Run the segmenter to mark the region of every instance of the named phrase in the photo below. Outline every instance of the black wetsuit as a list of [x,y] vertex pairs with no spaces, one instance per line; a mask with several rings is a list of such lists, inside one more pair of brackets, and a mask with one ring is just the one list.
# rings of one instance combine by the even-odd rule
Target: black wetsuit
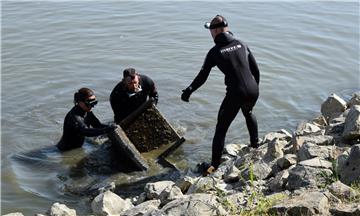
[[132,94],[128,92],[123,82],[118,83],[115,87],[111,93],[110,98],[110,103],[114,113],[114,121],[118,124],[125,118],[134,111],[142,104],[146,101],[148,96],[154,99],[156,104],[158,99],[158,94],[154,82],[148,77],[144,75],[139,75],[139,86],[141,87],[141,91],[137,92],[136,94]]
[[[96,136],[104,134],[109,131],[110,128],[106,125],[101,124],[101,123],[91,111],[87,113],[80,107],[76,105],[68,112],[64,120],[63,131],[63,135],[57,146],[59,150],[64,151],[80,147],[82,146],[86,135],[88,137]],[[93,128],[89,127],[92,126]]]
[[199,88],[207,79],[212,67],[216,66],[225,74],[226,95],[220,107],[217,124],[212,146],[212,165],[216,168],[219,166],[224,145],[225,137],[227,131],[231,123],[236,116],[239,110],[241,109],[246,121],[250,136],[250,141],[253,146],[257,145],[258,139],[258,131],[256,118],[252,113],[252,109],[258,99],[259,93],[259,70],[256,61],[247,45],[240,41],[235,39],[230,32],[218,34],[215,38],[215,45],[208,53],[201,70],[190,86],[192,92]]

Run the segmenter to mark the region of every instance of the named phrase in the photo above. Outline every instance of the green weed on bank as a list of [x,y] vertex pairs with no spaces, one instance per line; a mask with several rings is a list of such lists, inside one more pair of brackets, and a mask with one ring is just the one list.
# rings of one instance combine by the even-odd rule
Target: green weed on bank
[[350,186],[358,195],[354,197],[351,197],[349,200],[350,203],[360,203],[360,181],[359,181],[352,183]]
[[[277,194],[270,196],[266,197],[262,192],[257,190],[255,186],[256,177],[255,177],[252,162],[249,165],[249,171],[248,178],[249,178],[247,182],[250,187],[250,196],[246,198],[246,202],[242,207],[237,203],[235,203],[226,197],[226,195],[222,192],[218,191],[217,195],[220,199],[220,202],[230,215],[253,216],[263,215],[264,216],[269,216],[276,215],[269,212],[270,208],[280,201],[287,198],[287,195],[283,194]],[[244,178],[240,176],[240,180]]]

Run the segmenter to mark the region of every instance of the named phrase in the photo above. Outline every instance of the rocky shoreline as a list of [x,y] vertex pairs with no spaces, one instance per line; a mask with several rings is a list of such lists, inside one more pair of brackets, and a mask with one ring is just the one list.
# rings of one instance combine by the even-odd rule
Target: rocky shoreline
[[[184,173],[175,181],[162,181],[147,183],[142,193],[135,197],[123,199],[116,192],[116,184],[112,183],[98,188],[98,192],[91,203],[92,215],[150,216],[175,215],[275,215],[360,215],[360,93],[355,93],[351,99],[347,102],[335,94],[330,95],[321,105],[321,115],[312,120],[301,122],[294,132],[283,130],[267,133],[261,140],[261,146],[257,149],[253,149],[243,144],[230,144],[226,145],[222,163],[217,171],[209,176],[203,177],[189,170]],[[61,203],[54,203],[47,212],[35,216],[49,215],[54,216],[77,216],[76,210],[72,209]],[[5,216],[21,216],[23,213],[10,213]]]

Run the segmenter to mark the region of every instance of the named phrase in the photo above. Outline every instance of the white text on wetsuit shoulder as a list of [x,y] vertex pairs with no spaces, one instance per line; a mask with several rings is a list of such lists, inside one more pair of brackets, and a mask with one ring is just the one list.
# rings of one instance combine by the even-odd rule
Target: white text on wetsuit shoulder
[[221,53],[227,52],[231,52],[241,48],[241,45],[239,44],[231,47],[225,48],[220,50]]

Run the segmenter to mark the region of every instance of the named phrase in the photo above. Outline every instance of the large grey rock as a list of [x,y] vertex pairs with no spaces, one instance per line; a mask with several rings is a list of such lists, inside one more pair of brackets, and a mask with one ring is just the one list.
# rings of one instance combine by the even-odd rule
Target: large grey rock
[[236,192],[232,194],[226,196],[220,197],[220,201],[225,209],[226,210],[232,213],[229,215],[236,215],[240,214],[241,209],[245,206],[246,206],[247,201],[248,203],[247,197],[244,193],[240,192]]
[[218,180],[209,176],[200,178],[188,189],[187,194],[200,193],[206,193],[212,191],[216,191],[216,185],[218,184]]
[[344,139],[349,140],[354,140],[360,143],[360,105],[354,105],[350,110],[348,115],[347,116],[345,121],[343,134],[342,134]]
[[337,197],[344,200],[350,200],[360,196],[360,194],[350,187],[346,185],[339,181],[336,181],[327,187],[331,193],[335,195]]
[[283,157],[284,154],[282,150],[288,141],[277,139],[279,138],[275,138],[267,144],[265,144],[255,151],[253,151],[249,154],[245,155],[241,158],[237,159],[234,164],[241,171],[240,178],[241,179],[246,181],[250,179],[250,176],[252,176],[257,180],[267,179],[269,177],[274,175],[281,170],[276,164],[277,160]]
[[[287,141],[274,138],[270,143],[266,143],[262,145],[257,149],[252,149],[249,153],[242,156],[238,156],[237,158],[233,160],[234,162],[228,164],[233,164],[236,168],[240,170],[241,173],[239,177],[240,179],[245,181],[249,180],[249,177],[253,174],[254,178],[258,180],[265,179],[273,174],[273,170],[281,170],[273,168],[276,166],[276,161],[283,156],[282,148],[286,145]],[[225,174],[228,169],[223,173]]]
[[275,138],[269,143],[268,144],[267,151],[265,155],[259,160],[254,162],[253,165],[254,176],[255,176],[257,180],[266,179],[272,176],[276,175],[277,172],[281,171],[281,168],[278,166],[277,161],[284,156],[283,148],[289,143],[287,141],[278,139],[279,138]]
[[65,205],[57,202],[53,204],[47,212],[47,215],[52,216],[76,216],[76,210],[68,208],[66,205]]
[[359,216],[360,214],[360,204],[358,203],[354,203],[352,204],[343,204],[337,205],[331,208],[330,207],[330,212],[332,216]]
[[253,164],[255,162],[263,159],[267,153],[268,151],[268,143],[261,145],[258,149],[254,149],[245,155],[239,156],[234,160],[234,164],[237,168],[241,170],[249,166],[249,164]]
[[299,165],[312,167],[316,168],[320,168],[331,169],[333,168],[333,164],[329,161],[319,158],[321,157],[318,157],[314,158],[306,160],[299,162]]
[[226,146],[225,144],[224,151],[225,153],[230,155],[232,156],[236,156],[240,154],[244,149],[248,149],[248,146],[244,144],[227,144]]
[[328,212],[329,205],[327,197],[323,193],[314,191],[315,192],[305,192],[299,196],[294,197],[288,200],[282,201],[282,203],[274,206],[270,209],[270,212],[277,215],[299,216],[322,215],[329,215],[329,210]]
[[133,207],[133,205],[130,201],[126,200],[123,199],[114,193],[110,191],[105,191],[107,192],[102,193],[95,197],[91,204],[91,207],[94,214],[103,216],[114,215],[118,215],[122,212]]
[[344,167],[345,167],[346,162],[349,157],[350,151],[350,147],[349,150],[347,150],[345,151],[336,158],[336,169],[337,173],[340,173],[340,170]]
[[287,188],[290,190],[296,190],[302,188],[318,188],[316,187],[321,186],[325,185],[329,176],[333,175],[332,171],[328,169],[318,168],[316,168],[305,166],[298,165],[293,168],[289,169],[289,172]]
[[148,183],[146,184],[144,190],[148,199],[159,199],[159,197],[162,191],[169,186],[171,186],[175,184],[173,181],[158,181],[160,182]]
[[231,155],[232,156],[237,156],[239,151],[241,150],[241,147],[237,144],[228,144],[224,146],[224,153],[227,154]]
[[293,165],[297,163],[297,156],[294,154],[288,154],[284,155],[284,157],[278,159],[277,161],[277,165],[282,169],[286,169]]
[[298,136],[303,136],[313,134],[317,134],[321,133],[321,128],[314,124],[307,122],[301,122],[297,127],[296,132],[295,130],[295,135]]
[[291,140],[284,148],[283,151],[285,156],[287,154],[293,154],[297,152],[293,150],[293,145]]
[[326,127],[326,131],[325,134],[328,135],[332,136],[334,138],[334,142],[336,146],[343,146],[343,136],[342,136],[344,129],[345,122],[342,123],[340,122],[341,123],[331,124]]
[[274,192],[280,192],[284,190],[288,181],[288,178],[289,174],[288,170],[284,170],[280,172],[269,182],[269,189]]
[[301,147],[304,143],[312,143],[318,145],[330,145],[334,144],[334,140],[333,136],[325,135],[307,135],[305,136],[296,136],[292,141],[293,148],[294,152],[297,152]]
[[329,123],[330,121],[330,120],[338,116],[343,112],[345,111],[346,107],[346,102],[336,94],[331,94],[327,99],[321,106],[321,111],[322,115],[326,118]]
[[156,210],[158,210],[158,208],[160,205],[160,200],[149,200],[129,209],[125,211],[120,214],[122,216],[143,216],[152,215],[152,213]]
[[227,213],[218,201],[217,202],[218,198],[214,195],[208,194],[203,194],[199,193],[201,194],[196,194],[186,195],[183,197],[175,200],[167,204],[161,209],[166,215],[177,216],[187,215],[188,216],[195,216],[204,215],[208,216],[215,215],[226,215]]
[[329,123],[330,125],[333,124],[345,123],[345,120],[348,115],[348,114],[350,110],[348,109],[346,110],[342,113],[342,114],[337,117],[332,119]]
[[241,173],[239,169],[236,166],[232,165],[228,167],[223,176],[224,181],[227,183],[231,183],[239,181],[240,173]]
[[159,196],[161,203],[161,205],[164,205],[176,199],[183,197],[183,194],[180,188],[175,185],[169,185],[161,192]]
[[221,159],[222,163],[232,160],[235,156],[234,156],[227,154],[222,154]]
[[353,146],[352,147],[349,156],[344,165],[339,169],[340,171],[340,178],[341,182],[345,183],[345,184],[349,185],[353,182],[357,180],[360,180],[360,144],[358,144]]
[[180,188],[183,193],[185,194],[188,190],[200,177],[191,176],[187,175],[184,176],[183,176],[178,180],[176,181],[176,185]]
[[236,159],[237,158],[242,156],[237,156],[236,158],[234,157],[227,161],[222,162],[216,171],[216,172],[213,173],[208,176],[210,176],[217,179],[223,179],[223,177],[227,171],[228,171],[229,167],[234,166],[234,163]]
[[147,197],[146,198],[146,194],[147,193],[143,192],[142,193],[134,197],[132,197],[131,201],[133,205],[137,206],[138,205],[146,201]]
[[347,106],[350,107],[351,107],[355,105],[360,105],[360,92],[355,92],[357,93],[354,93],[352,97],[348,103]]
[[269,142],[268,147],[267,156],[271,158],[271,159],[275,159],[278,158],[283,157],[284,153],[283,154],[283,149],[287,143],[285,140],[285,142],[279,139],[276,138]]
[[271,132],[265,135],[262,142],[265,143],[271,142],[272,140],[277,139],[281,140],[290,141],[292,138],[292,134],[287,131],[288,130],[282,129],[276,132]]
[[334,159],[333,155],[333,151],[334,147],[332,146],[321,146],[311,143],[305,143],[300,149],[298,153],[297,154],[298,161],[300,161],[307,160],[312,158],[319,157],[323,159]]
[[240,178],[246,181],[246,180],[250,180],[250,179],[252,175],[255,179],[256,180],[265,179],[269,177],[269,176],[272,172],[272,168],[271,168],[269,163],[265,160],[260,160],[253,163],[254,164],[249,164],[246,168],[241,170]]
[[318,116],[312,120],[312,123],[320,127],[324,127],[328,125],[328,124],[324,116],[322,115],[320,115]]
[[341,203],[342,203],[341,199],[336,196],[328,190],[324,189],[321,189],[321,192],[325,193],[324,194],[328,199],[332,206],[333,205],[337,205]]

